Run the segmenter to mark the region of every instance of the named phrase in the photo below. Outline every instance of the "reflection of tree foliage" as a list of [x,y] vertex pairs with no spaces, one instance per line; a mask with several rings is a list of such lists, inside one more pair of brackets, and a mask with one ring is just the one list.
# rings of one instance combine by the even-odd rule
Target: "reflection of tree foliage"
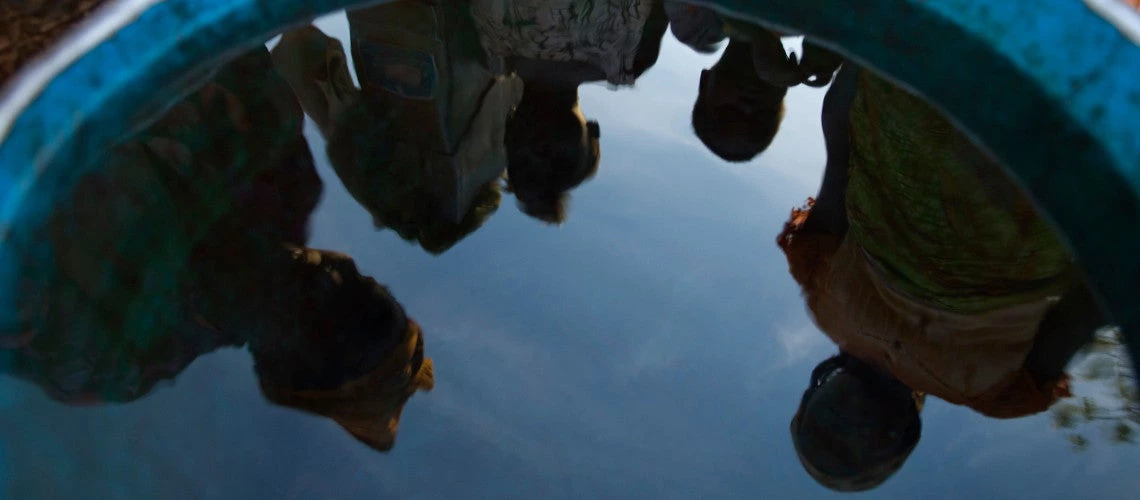
[[441,188],[447,188],[451,180],[434,178],[423,152],[408,144],[400,144],[392,128],[401,124],[399,110],[385,109],[373,103],[367,103],[349,110],[338,122],[336,131],[328,144],[328,154],[335,171],[351,195],[371,213],[377,226],[392,229],[405,240],[419,242],[422,248],[434,254],[442,253],[479,228],[488,217],[496,211],[501,201],[500,181],[493,181],[480,188],[462,220],[454,222],[443,215],[439,203]]
[[1087,387],[1085,396],[1056,405],[1052,410],[1054,428],[1066,429],[1067,438],[1077,451],[1087,449],[1092,442],[1085,434],[1092,428],[1100,432],[1105,440],[1113,444],[1136,443],[1136,431],[1140,429],[1140,395],[1136,387],[1136,379],[1119,330],[1114,328],[1099,331],[1091,344],[1084,349],[1082,360],[1075,365],[1075,371],[1083,387]]

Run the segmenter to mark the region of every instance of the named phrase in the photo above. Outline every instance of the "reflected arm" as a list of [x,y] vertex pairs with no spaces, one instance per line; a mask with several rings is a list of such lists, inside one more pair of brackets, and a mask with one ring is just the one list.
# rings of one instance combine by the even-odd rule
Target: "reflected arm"
[[1097,329],[1106,325],[1107,320],[1099,305],[1094,293],[1081,272],[1062,296],[1061,301],[1051,308],[1041,323],[1035,344],[1026,361],[1026,368],[1036,380],[1043,381],[1058,380],[1064,376],[1065,367],[1076,352],[1092,340]]
[[846,62],[829,89],[823,105],[822,123],[827,151],[827,163],[822,185],[811,212],[803,226],[803,230],[809,232],[824,232],[838,236],[845,236],[848,226],[846,208],[846,189],[848,181],[848,161],[850,153],[850,123],[848,118],[851,103],[855,95],[857,67]]

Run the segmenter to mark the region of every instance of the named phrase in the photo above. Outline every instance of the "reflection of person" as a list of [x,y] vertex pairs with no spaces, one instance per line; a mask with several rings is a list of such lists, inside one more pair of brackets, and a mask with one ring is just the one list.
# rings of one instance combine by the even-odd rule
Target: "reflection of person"
[[724,22],[719,14],[711,8],[691,4],[675,0],[664,0],[664,6],[669,22],[670,30],[677,40],[699,53],[709,54],[715,52],[722,41],[726,39],[727,35],[724,31]]
[[[690,24],[700,23],[703,27],[697,32],[705,36],[710,33],[725,35],[731,40],[717,63],[711,68],[701,72],[698,94],[692,113],[692,126],[697,136],[708,149],[722,159],[733,162],[750,161],[769,147],[778,131],[784,115],[784,99],[788,89],[801,83],[815,87],[826,86],[842,60],[808,38],[803,41],[803,60],[799,62],[795,54],[788,55],[781,40],[781,34],[740,19],[719,15],[705,8],[681,5],[673,8],[673,16]],[[713,28],[719,22],[719,31]]]
[[464,2],[396,2],[348,12],[353,60],[361,88],[352,85],[342,45],[312,26],[286,33],[273,51],[275,60],[328,141],[328,153],[336,173],[354,198],[370,212],[377,227],[388,228],[432,253],[441,253],[481,226],[500,204],[499,180],[508,160],[503,140],[507,117],[520,98],[521,86],[514,77],[494,75],[488,70]]
[[58,207],[43,233],[51,241],[49,256],[25,255],[30,281],[45,284],[41,292],[28,297],[33,312],[24,325],[33,335],[0,351],[3,371],[38,384],[49,396],[68,404],[123,403],[142,398],[163,380],[173,379],[199,356],[222,347],[250,344],[264,395],[272,401],[332,418],[363,442],[382,450],[391,446],[399,410],[415,389],[432,387],[431,361],[423,359],[419,329],[385,288],[357,271],[350,258],[334,253],[303,248],[309,215],[319,200],[321,185],[301,130],[302,112],[264,49],[257,49],[225,65],[211,81],[175,104],[149,127],[120,142]]
[[524,212],[545,222],[560,223],[566,218],[566,193],[594,175],[598,167],[600,130],[597,123],[585,119],[578,105],[578,86],[586,82],[603,81],[616,86],[630,85],[656,62],[668,23],[661,0],[627,0],[605,3],[577,0],[472,0],[471,11],[490,65],[502,72],[514,72],[524,81],[522,100],[507,126],[506,140],[509,184]]
[[505,139],[508,149],[508,176],[510,189],[515,195],[523,212],[546,223],[559,224],[565,220],[567,193],[597,172],[600,155],[599,143],[600,129],[596,122],[585,120],[579,108],[576,87],[547,86],[540,82],[533,81],[526,84],[524,95],[512,119],[508,122]]
[[[386,451],[394,445],[399,417],[405,403],[417,390],[431,390],[434,384],[432,361],[424,357],[424,344],[420,329],[385,287],[359,273],[351,258],[338,253],[293,247],[285,264],[274,269],[279,275],[267,281],[282,283],[278,289],[244,301],[243,308],[230,316],[244,331],[251,332],[249,343],[262,393],[272,402],[331,418],[357,439],[377,450]],[[249,308],[255,300],[260,309]]]
[[932,395],[992,417],[1012,418],[1044,411],[1068,390],[1065,363],[1103,321],[1098,308],[1062,241],[1000,167],[928,104],[868,71],[847,66],[836,79],[825,100],[823,118],[829,161],[819,198],[794,214],[778,239],[817,325],[839,346],[841,353],[816,367],[792,423],[793,443],[806,470],[821,483],[836,490],[866,490],[878,485],[899,469],[917,443],[921,430],[920,411],[924,395]]
[[768,148],[776,135],[784,115],[784,98],[789,87],[770,83],[759,76],[753,61],[754,52],[753,43],[732,39],[718,61],[711,69],[702,70],[697,98],[692,110],[692,125],[695,133],[710,151],[726,161],[737,162],[749,161]]

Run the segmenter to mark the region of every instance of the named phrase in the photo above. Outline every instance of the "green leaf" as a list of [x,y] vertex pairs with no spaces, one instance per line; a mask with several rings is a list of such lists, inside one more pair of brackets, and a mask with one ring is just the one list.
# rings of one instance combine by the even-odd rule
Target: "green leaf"
[[1074,450],[1079,451],[1083,451],[1089,446],[1089,441],[1083,436],[1079,434],[1071,434],[1067,436],[1069,441],[1073,446]]
[[1077,422],[1078,407],[1072,404],[1064,404],[1054,407],[1052,414],[1054,427],[1067,429],[1074,428]]
[[1087,420],[1093,420],[1099,415],[1099,407],[1091,398],[1085,397],[1082,400],[1082,404],[1080,410],[1083,417]]
[[1114,442],[1121,443],[1134,443],[1135,428],[1124,422],[1119,422],[1114,426],[1112,438]]

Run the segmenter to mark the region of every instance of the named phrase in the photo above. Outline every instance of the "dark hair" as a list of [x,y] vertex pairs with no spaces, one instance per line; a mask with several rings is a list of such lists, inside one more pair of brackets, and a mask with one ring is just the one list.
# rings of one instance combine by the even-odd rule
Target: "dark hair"
[[556,225],[562,224],[566,220],[569,201],[569,194],[565,193],[560,193],[553,196],[548,196],[526,199],[518,198],[518,205],[521,211],[528,216],[549,224]]
[[361,273],[352,259],[340,253],[307,249],[295,249],[288,269],[283,271],[284,287],[275,293],[274,302],[290,309],[280,313],[281,325],[264,329],[251,337],[250,347],[255,356],[255,370],[260,378],[274,385],[300,389],[330,389],[368,373],[398,343],[405,331],[409,320],[404,309],[387,288]]
[[770,146],[778,131],[784,115],[783,97],[788,92],[786,88],[765,84],[758,79],[751,85],[762,92],[771,92],[768,97],[778,97],[778,105],[765,108],[755,113],[734,113],[730,115],[712,108],[709,102],[706,88],[707,72],[702,72],[699,92],[692,111],[692,126],[696,135],[709,150],[725,161],[734,162],[743,162],[750,161]]
[[[907,425],[900,437],[889,449],[881,450],[884,458],[872,463],[836,463],[821,455],[814,450],[803,446],[803,441],[806,436],[803,432],[801,416],[816,391],[825,384],[830,376],[841,369],[865,382],[889,398],[911,397],[903,392],[909,390],[896,380],[879,372],[865,363],[845,353],[841,353],[820,363],[812,372],[809,387],[804,393],[790,427],[794,447],[805,470],[820,484],[836,491],[865,491],[877,487],[899,470],[916,446],[921,436],[921,421],[918,404],[911,398],[906,410]],[[839,450],[828,449],[826,455],[833,454]],[[828,429],[840,432],[844,429]]]
[[599,139],[600,128],[596,121],[586,122],[586,140],[583,144],[581,123],[575,120],[544,120],[539,126],[517,116],[508,122],[505,142],[508,155],[508,188],[514,192],[523,212],[537,219],[554,224],[560,224],[565,220],[568,197],[566,193],[597,173],[600,157]]

